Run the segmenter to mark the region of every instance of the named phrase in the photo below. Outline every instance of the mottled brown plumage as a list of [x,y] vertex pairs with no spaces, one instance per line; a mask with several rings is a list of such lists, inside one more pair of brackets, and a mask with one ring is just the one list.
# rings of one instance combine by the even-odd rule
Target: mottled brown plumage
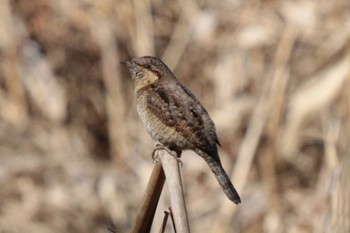
[[136,107],[142,121],[151,137],[155,140],[171,150],[176,151],[178,155],[184,150],[188,149],[193,150],[206,161],[219,182],[228,198],[237,204],[240,203],[240,198],[221,164],[217,149],[218,141],[214,124],[207,112],[193,94],[178,81],[167,66],[160,60],[154,57],[147,56],[134,59],[123,63],[127,65],[135,84]]

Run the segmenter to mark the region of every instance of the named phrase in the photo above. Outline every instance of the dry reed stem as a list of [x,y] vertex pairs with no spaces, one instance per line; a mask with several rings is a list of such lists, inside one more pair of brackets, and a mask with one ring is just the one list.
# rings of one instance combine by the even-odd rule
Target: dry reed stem
[[350,194],[349,196],[350,190],[350,152],[346,152],[342,159],[342,162],[340,166],[341,171],[340,172],[339,179],[332,193],[331,198],[331,231],[328,232],[339,233],[345,233],[350,232]]
[[165,179],[165,175],[161,163],[156,163],[154,166],[144,197],[131,232],[134,233],[149,233],[153,222],[154,216],[156,209],[163,187]]
[[174,30],[171,36],[171,40],[167,46],[165,51],[162,56],[162,59],[166,62],[170,69],[174,69],[178,63],[185,49],[189,39],[191,35],[191,31],[197,16],[198,8],[195,2],[191,1],[188,2],[183,0],[179,2],[183,8],[182,14],[181,14]]
[[153,21],[151,11],[151,4],[150,0],[139,1],[137,0],[133,0],[133,4],[135,12],[134,11],[135,16],[136,26],[135,36],[132,37],[133,42],[135,51],[134,51],[136,56],[154,55],[155,51],[154,50],[154,40]]
[[189,233],[190,231],[188,218],[186,204],[184,196],[183,188],[178,160],[162,149],[161,151],[156,151],[159,152],[159,157],[163,167],[166,179],[166,183],[168,188],[171,207],[172,212],[174,219],[176,230],[176,232],[180,233]]
[[25,88],[31,100],[42,114],[54,124],[61,124],[67,116],[67,101],[66,94],[62,85],[59,84],[47,58],[42,54],[40,52],[39,45],[32,41],[28,40],[23,43],[21,68],[23,83]]
[[27,108],[24,88],[21,80],[19,55],[17,50],[22,38],[15,34],[14,28],[15,22],[11,10],[9,1],[6,0],[2,2],[0,9],[0,49],[2,53],[2,57],[1,66],[6,85],[8,92],[6,96],[1,93],[0,100],[5,105],[0,114],[9,122],[15,124],[19,124],[23,126],[28,123]]
[[295,93],[291,96],[288,108],[288,114],[286,126],[281,147],[282,151],[282,155],[284,155],[286,159],[290,159],[299,146],[300,137],[298,133],[304,122],[308,120],[312,116],[330,104],[337,96],[347,77],[349,70],[348,68],[349,64],[349,59],[348,55],[344,55],[324,70],[313,77],[311,81],[307,83]]
[[167,222],[169,218],[169,215],[171,220],[172,220],[172,228],[173,226],[172,230],[175,231],[175,228],[171,212],[171,211],[170,207],[169,210],[165,211],[164,212],[164,216],[163,221],[160,228],[159,233],[163,233],[166,232],[166,228]]
[[[124,114],[126,111],[125,100],[122,94],[122,88],[120,66],[118,65],[120,60],[118,54],[118,49],[115,43],[115,34],[113,28],[108,20],[96,18],[91,25],[91,32],[100,47],[101,53],[101,68],[103,76],[102,76],[106,89],[105,103],[106,107],[108,123],[108,131],[111,142],[111,154],[115,162],[121,164],[125,165],[123,156],[127,155],[129,150],[127,145],[127,140],[125,136],[127,131],[125,125]],[[126,166],[120,166],[124,168]]]
[[262,172],[262,178],[264,183],[267,188],[268,208],[266,215],[266,219],[264,223],[264,229],[269,232],[281,232],[283,224],[280,217],[281,215],[281,201],[278,194],[276,171],[277,166],[278,152],[277,144],[278,140],[278,130],[281,123],[284,104],[286,97],[286,90],[289,77],[289,72],[287,65],[298,33],[294,26],[290,25],[285,28],[276,51],[271,70],[272,79],[271,80],[272,84],[268,99],[269,105],[268,107],[270,111],[266,129],[266,144],[262,150],[262,154],[259,158],[259,160]]

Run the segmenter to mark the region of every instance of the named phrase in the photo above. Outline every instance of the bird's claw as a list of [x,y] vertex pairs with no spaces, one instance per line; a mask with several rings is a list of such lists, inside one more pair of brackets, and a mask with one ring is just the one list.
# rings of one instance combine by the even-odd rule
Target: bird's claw
[[152,153],[152,159],[154,164],[158,162],[159,160],[159,154],[157,153],[156,152],[162,148],[155,147]]
[[153,163],[157,163],[159,160],[159,154],[155,152],[157,152],[159,150],[166,149],[164,150],[168,149],[162,145],[163,144],[157,143],[152,153],[152,155]]
[[182,160],[181,162],[180,155],[175,151],[171,150],[167,147],[159,143],[157,143],[152,153],[152,155],[153,163],[157,163],[159,160],[159,154],[155,152],[157,152],[159,150],[164,150],[168,152],[173,158],[175,158],[182,168],[183,164]]

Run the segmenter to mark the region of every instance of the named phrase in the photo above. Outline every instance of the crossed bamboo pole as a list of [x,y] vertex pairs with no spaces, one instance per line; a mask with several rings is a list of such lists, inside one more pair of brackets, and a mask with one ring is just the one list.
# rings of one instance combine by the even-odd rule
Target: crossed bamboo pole
[[151,228],[157,205],[166,179],[169,192],[170,202],[171,206],[165,216],[160,232],[164,232],[167,219],[170,214],[174,229],[174,232],[190,233],[187,211],[186,206],[180,172],[179,161],[164,150],[157,150],[158,156],[160,162],[155,163],[142,203],[139,210],[133,227],[130,233],[149,233]]

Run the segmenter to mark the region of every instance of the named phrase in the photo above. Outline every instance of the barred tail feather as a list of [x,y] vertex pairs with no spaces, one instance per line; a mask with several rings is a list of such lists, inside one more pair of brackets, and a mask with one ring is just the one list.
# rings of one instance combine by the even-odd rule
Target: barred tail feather
[[206,161],[209,166],[211,170],[215,175],[216,178],[218,182],[221,186],[224,192],[229,199],[236,204],[242,203],[239,195],[222,166],[219,158],[217,154],[213,156],[211,156],[207,154],[202,151],[196,150],[197,153]]

